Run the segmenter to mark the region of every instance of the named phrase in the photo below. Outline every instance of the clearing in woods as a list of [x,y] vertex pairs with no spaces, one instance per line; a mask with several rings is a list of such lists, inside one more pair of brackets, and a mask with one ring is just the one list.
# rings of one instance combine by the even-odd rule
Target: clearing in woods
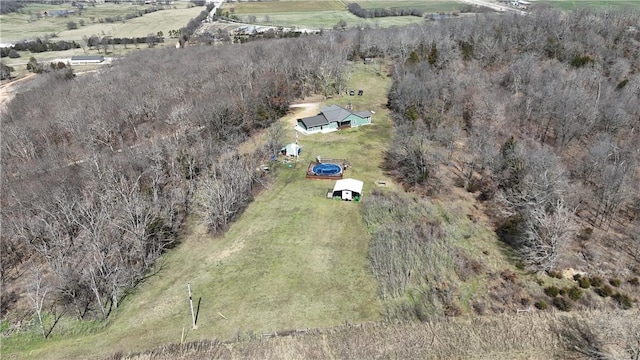
[[[108,325],[87,331],[86,324],[61,323],[54,338],[43,342],[34,336],[31,342],[9,338],[3,344],[8,353],[28,353],[32,356],[63,359],[87,356],[107,356],[116,352],[140,351],[164,344],[180,342],[184,335],[185,342],[200,339],[233,339],[240,335],[267,333],[290,329],[333,327],[347,323],[359,323],[381,319],[384,308],[377,295],[377,285],[368,268],[367,254],[369,234],[362,218],[360,203],[328,200],[325,192],[335,184],[330,180],[306,180],[305,175],[306,166],[317,157],[348,159],[353,166],[347,170],[347,176],[363,180],[365,197],[375,186],[377,180],[384,179],[389,189],[395,188],[390,179],[385,179],[379,165],[390,138],[391,128],[385,107],[387,89],[390,79],[369,65],[355,64],[348,87],[365,90],[364,96],[341,96],[328,100],[324,104],[352,105],[355,110],[374,110],[373,125],[326,134],[299,136],[302,152],[299,162],[292,167],[277,161],[269,166],[279,166],[277,179],[254,200],[223,237],[211,237],[194,217],[189,225],[190,232],[183,237],[181,245],[164,256],[158,264],[160,271],[138,286],[109,320]],[[296,140],[291,119],[316,112],[313,105],[296,110],[281,120],[287,129],[283,144]],[[198,312],[198,330],[191,330],[191,318],[186,284],[191,283],[194,305]],[[318,101],[306,99],[304,103]]]

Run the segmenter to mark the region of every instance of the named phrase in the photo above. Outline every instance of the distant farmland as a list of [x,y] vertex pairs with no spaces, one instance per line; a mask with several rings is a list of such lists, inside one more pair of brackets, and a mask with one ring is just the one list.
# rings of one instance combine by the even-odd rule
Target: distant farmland
[[[52,5],[34,4],[26,6],[21,13],[13,13],[0,16],[1,29],[0,36],[0,42],[7,43],[37,38],[54,37],[60,40],[81,40],[85,36],[139,37],[146,36],[151,33],[156,34],[161,31],[166,35],[169,30],[178,29],[186,25],[190,19],[194,18],[206,8],[202,7],[190,7],[185,3],[164,6],[165,10],[157,11],[127,20],[123,20],[126,16],[148,8],[148,6],[138,6],[127,4],[118,5],[114,4],[98,4],[94,7],[87,7],[78,15],[37,17],[45,11],[62,10],[69,10],[74,9],[67,3],[62,5]],[[77,29],[69,30],[67,26],[71,21],[77,25]],[[118,21],[107,22],[108,17],[112,20],[122,19]]]
[[[227,3],[223,6],[223,11],[229,11],[229,15],[234,15],[243,21],[249,21],[253,15],[256,23],[290,26],[302,26],[318,28],[330,28],[341,20],[345,21],[348,26],[366,25],[383,27],[407,25],[408,24],[422,22],[423,18],[414,16],[386,17],[367,19],[357,17],[349,12],[346,7],[346,2],[336,0],[314,1],[300,1],[255,2]],[[366,1],[357,1],[364,8],[412,8],[419,9],[426,13],[449,12],[457,11],[464,5],[458,2],[445,0],[411,1]]]
[[640,2],[636,0],[541,0],[536,2],[536,4],[545,4],[565,10],[574,10],[580,8],[631,8],[640,9]]

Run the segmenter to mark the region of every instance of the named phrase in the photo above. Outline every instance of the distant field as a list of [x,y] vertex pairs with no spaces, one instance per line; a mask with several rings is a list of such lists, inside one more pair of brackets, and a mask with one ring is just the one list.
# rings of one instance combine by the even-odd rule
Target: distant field
[[[48,6],[41,4],[35,4],[25,7],[23,13],[13,13],[0,16],[0,42],[7,43],[28,39],[41,38],[55,34],[57,39],[64,40],[80,40],[85,36],[95,35],[99,36],[128,37],[139,37],[160,31],[166,34],[169,30],[178,29],[186,25],[190,19],[194,18],[206,8],[198,7],[187,8],[187,4],[183,3],[174,5],[177,9],[171,9],[154,12],[122,22],[106,23],[100,23],[100,19],[119,16],[123,18],[128,14],[144,9],[144,6],[136,6],[127,4],[118,5],[114,4],[98,4],[94,7],[87,7],[81,15],[57,16],[45,17],[38,20],[36,15],[44,11],[73,9],[69,4]],[[78,24],[78,29],[72,30],[67,30],[67,24],[70,20]],[[80,25],[81,20],[85,22],[85,26]]]
[[[255,16],[258,23],[288,26],[299,26],[317,28],[330,28],[341,20],[346,21],[348,26],[367,25],[381,27],[399,26],[425,21],[421,18],[412,16],[363,19],[355,16],[347,11],[345,2],[334,0],[327,0],[323,1],[289,1],[226,3],[222,10],[228,10],[245,22],[249,16]],[[415,0],[405,1],[370,1],[357,1],[363,8],[416,8],[428,13],[457,11],[464,4],[453,1],[437,0],[419,1]]]
[[465,5],[459,2],[443,0],[429,0],[425,1],[409,0],[406,1],[402,0],[392,1],[394,0],[355,0],[363,9],[388,8],[390,9],[395,8],[404,8],[417,9],[428,12],[453,11]]
[[[308,27],[319,29],[330,29],[341,20],[346,21],[347,26],[351,27],[359,25],[368,25],[374,27],[383,27],[398,26],[423,22],[424,18],[411,16],[377,18],[371,19],[367,19],[359,18],[345,10],[343,11],[302,12],[282,13],[269,13],[256,16],[258,23],[263,24],[289,26]],[[248,15],[240,16],[243,21],[248,21]]]
[[545,4],[565,10],[574,10],[580,8],[604,8],[608,7],[619,8],[631,8],[640,9],[640,1],[636,0],[540,0],[535,2],[537,4]]
[[319,11],[344,10],[346,9],[346,4],[338,0],[327,0],[313,1],[308,0],[304,1],[285,1],[263,2],[254,2],[226,3],[223,7],[224,9],[234,12],[237,14],[246,14],[250,13],[255,15],[262,14],[268,14],[279,13]]

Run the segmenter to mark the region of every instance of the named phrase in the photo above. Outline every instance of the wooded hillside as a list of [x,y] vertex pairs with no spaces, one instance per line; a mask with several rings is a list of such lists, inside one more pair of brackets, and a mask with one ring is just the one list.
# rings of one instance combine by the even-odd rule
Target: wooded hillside
[[476,18],[424,27],[422,35],[406,36],[416,40],[406,48],[393,68],[394,84],[389,94],[389,105],[394,111],[398,133],[388,157],[388,167],[404,179],[408,186],[426,186],[431,192],[446,191],[440,184],[443,168],[456,174],[456,184],[479,194],[480,199],[487,202],[498,227],[498,236],[518,250],[529,269],[550,271],[557,266],[580,266],[604,271],[601,263],[616,259],[603,259],[590,246],[591,234],[597,234],[596,243],[623,251],[633,259],[624,270],[618,264],[608,269],[628,273],[638,268],[640,212],[638,127],[640,123],[640,33],[634,25],[638,23],[638,13],[595,13],[584,11],[563,14],[546,11],[523,17]]

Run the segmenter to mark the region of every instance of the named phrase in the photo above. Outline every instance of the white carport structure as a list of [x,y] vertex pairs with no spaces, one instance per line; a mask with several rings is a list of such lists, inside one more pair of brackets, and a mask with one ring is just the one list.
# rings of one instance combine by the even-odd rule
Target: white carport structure
[[339,197],[343,200],[348,201],[354,200],[359,201],[362,195],[363,186],[363,182],[355,179],[348,178],[346,179],[342,179],[337,181],[333,189],[333,198]]

